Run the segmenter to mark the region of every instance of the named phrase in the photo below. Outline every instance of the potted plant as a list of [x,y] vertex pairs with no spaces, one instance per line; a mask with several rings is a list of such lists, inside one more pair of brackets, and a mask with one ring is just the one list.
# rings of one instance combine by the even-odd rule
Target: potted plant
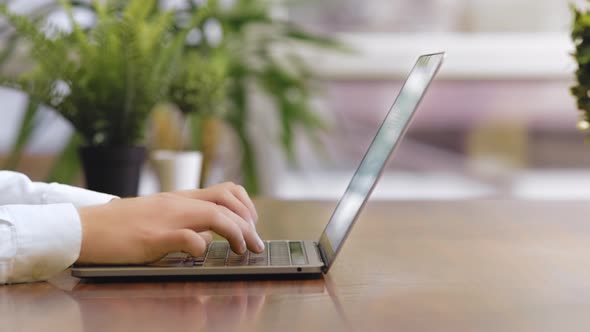
[[182,69],[175,77],[170,88],[169,103],[160,105],[154,110],[151,121],[150,136],[151,158],[152,164],[160,181],[160,190],[168,191],[192,189],[203,185],[217,146],[217,123],[225,107],[226,63],[225,56],[220,52],[212,52],[206,57],[192,48],[183,54]]
[[[211,30],[221,38],[203,38],[195,45],[187,45],[187,49],[192,49],[207,55],[213,52],[224,52],[226,64],[225,102],[223,111],[208,119],[220,120],[206,122],[205,131],[213,132],[211,127],[220,126],[220,122],[232,129],[241,153],[242,182],[250,194],[258,194],[261,190],[258,174],[261,170],[255,155],[253,127],[257,125],[251,122],[256,105],[252,101],[255,95],[263,95],[272,105],[270,118],[277,118],[278,136],[272,138],[274,143],[281,147],[290,161],[295,161],[295,134],[300,129],[318,143],[317,134],[326,127],[310,105],[312,91],[317,90],[313,74],[298,52],[302,47],[317,47],[343,50],[342,45],[333,39],[313,34],[287,21],[273,17],[271,7],[276,4],[262,0],[235,0],[233,1],[209,1],[210,7],[209,12],[198,27],[201,35],[207,37],[207,30]],[[187,14],[200,10],[194,1],[186,0],[182,10]]]
[[[277,119],[278,135],[269,141],[281,146],[290,160],[294,162],[295,132],[305,133],[317,142],[317,134],[326,127],[310,106],[311,93],[317,90],[313,74],[297,51],[302,46],[321,47],[342,50],[342,45],[331,39],[309,33],[287,21],[271,17],[272,4],[264,0],[200,1],[176,1],[172,34],[184,33],[182,64],[173,66],[181,70],[166,73],[176,75],[173,79],[167,97],[162,99],[177,104],[182,113],[176,132],[186,132],[181,128],[191,127],[189,143],[192,149],[199,149],[204,153],[203,175],[200,179],[205,180],[222,128],[224,133],[232,132],[241,153],[240,159],[242,176],[241,181],[250,193],[257,194],[261,191],[258,174],[262,171],[255,155],[254,136],[258,130],[257,124],[252,123],[253,113],[258,106],[253,101],[253,91],[269,100],[275,106],[268,109],[271,119]],[[198,95],[183,79],[196,81],[212,76],[191,73],[191,66],[206,68],[217,62],[221,63],[220,67],[225,78],[219,93],[223,100],[214,96],[207,101],[194,97]],[[75,154],[80,138],[75,135],[58,158],[48,177],[47,181],[71,182],[76,173]],[[27,140],[35,129],[33,120],[37,102],[34,98],[28,108],[7,165],[12,168],[20,157]],[[146,21],[168,13],[165,6],[153,6],[153,0],[144,6],[151,8],[150,14],[145,17]],[[123,2],[113,0],[110,7],[112,16],[121,17],[126,6],[114,6]],[[70,0],[76,7],[95,12],[97,7],[82,1]],[[38,21],[53,10],[49,4],[34,15],[34,20]],[[3,59],[15,54],[13,46],[0,54],[0,72]],[[183,147],[173,149],[187,149],[186,140]],[[11,45],[15,45],[14,38],[10,37]],[[193,56],[199,57],[195,63]],[[198,89],[203,92],[209,88]]]
[[176,132],[183,133],[182,143],[185,150],[201,151],[203,160],[202,168],[201,187],[205,184],[210,169],[211,163],[214,158],[218,142],[218,132],[219,123],[227,109],[227,99],[226,92],[228,80],[227,72],[228,66],[227,57],[222,50],[211,50],[205,53],[193,48],[187,48],[183,56],[183,70],[177,74],[172,83],[170,91],[169,101],[175,105],[178,111],[175,116],[177,127],[184,129]]
[[15,78],[6,79],[4,83],[27,92],[32,100],[49,106],[61,114],[72,124],[82,145],[79,151],[89,188],[122,196],[133,196],[137,194],[139,172],[147,151],[143,144],[146,121],[155,105],[167,97],[171,83],[180,65],[186,37],[192,26],[198,25],[205,9],[194,14],[184,29],[173,31],[176,17],[173,12],[159,10],[157,0],[132,0],[123,5],[120,1],[92,1],[92,8],[96,14],[96,24],[84,31],[74,19],[70,2],[60,1],[69,17],[73,29],[65,32],[55,28],[43,29],[25,17],[11,13],[5,5],[0,6],[0,12],[29,43],[29,54],[33,69]]
[[582,113],[581,118],[577,125],[578,129],[585,131],[590,130],[590,11],[583,11],[578,9],[574,6],[571,7],[574,15],[573,26],[571,36],[575,46],[575,52],[572,54],[575,59],[578,66],[575,74],[576,78],[576,83],[571,89],[571,93],[576,99],[578,108]]
[[160,191],[166,191],[187,190],[199,187],[200,181],[203,155],[199,150],[188,148],[187,143],[186,118],[178,108],[172,104],[162,104],[154,109],[150,124],[149,136],[150,158],[151,164],[158,179],[160,187]]

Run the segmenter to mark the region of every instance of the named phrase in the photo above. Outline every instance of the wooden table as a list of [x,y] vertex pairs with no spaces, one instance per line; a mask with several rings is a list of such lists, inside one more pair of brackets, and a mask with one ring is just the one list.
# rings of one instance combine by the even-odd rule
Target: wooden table
[[[81,282],[65,273],[46,283],[0,287],[0,330],[8,332],[25,331],[193,331],[209,330],[230,331],[454,331],[590,331],[590,202],[457,201],[453,202],[372,202],[366,209],[332,271],[322,279],[299,281],[100,283]],[[261,218],[259,229],[264,238],[317,238],[334,206],[334,202],[284,202],[259,199],[257,203]]]

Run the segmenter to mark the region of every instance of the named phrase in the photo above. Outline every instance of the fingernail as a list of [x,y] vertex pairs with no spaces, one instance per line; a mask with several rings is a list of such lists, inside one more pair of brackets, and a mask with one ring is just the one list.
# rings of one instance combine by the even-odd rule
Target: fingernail
[[259,238],[261,237],[257,237],[257,246],[260,252],[263,252],[265,247],[264,242]]
[[239,254],[243,254],[242,255],[246,253],[247,249],[247,247],[245,241],[242,241],[240,245],[240,249],[238,250],[240,250]]

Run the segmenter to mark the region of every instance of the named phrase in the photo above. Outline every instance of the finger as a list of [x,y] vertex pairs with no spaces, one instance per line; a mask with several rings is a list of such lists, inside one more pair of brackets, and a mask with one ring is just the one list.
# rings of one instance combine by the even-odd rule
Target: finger
[[[186,198],[203,200],[227,207],[247,221],[251,221],[255,223],[257,219],[257,215],[252,203],[248,197],[244,189],[239,190],[237,187],[242,187],[229,182],[228,182],[202,190],[182,191],[173,193]],[[243,190],[243,194],[239,192]]]
[[176,252],[181,251],[189,254],[194,257],[199,257],[204,255],[208,246],[208,242],[200,235],[196,232],[190,229],[180,229],[169,232],[164,238],[164,245],[167,252]]
[[179,211],[181,222],[177,227],[184,228],[189,228],[196,232],[200,232],[210,230],[224,237],[229,243],[233,251],[241,255],[246,252],[247,246],[241,229],[230,217],[231,214],[227,214],[228,209],[222,206],[206,201],[196,201],[192,199],[179,197],[178,201],[181,205]]
[[255,228],[253,224],[244,220],[239,216],[232,211],[226,208],[220,207],[223,212],[228,218],[234,222],[236,226],[240,228],[242,234],[246,242],[246,244],[249,250],[258,253],[264,252],[264,244],[258,235]]
[[212,241],[213,239],[213,236],[211,232],[210,231],[206,231],[204,232],[198,232],[199,235],[204,239],[208,246]]
[[227,212],[227,208],[210,203],[211,204],[210,215],[209,229],[225,238],[229,243],[232,250],[238,254],[245,254],[247,249],[247,243],[241,228],[235,223]]
[[253,218],[253,221],[256,223],[258,220],[258,215],[255,207],[247,192],[243,186],[239,185],[235,185],[232,189],[230,189],[232,192],[248,209]]
[[239,198],[235,196],[233,192],[229,190],[224,190],[221,194],[217,195],[213,202],[219,205],[221,205],[227,208],[239,216],[244,220],[254,225],[254,216],[249,209]]

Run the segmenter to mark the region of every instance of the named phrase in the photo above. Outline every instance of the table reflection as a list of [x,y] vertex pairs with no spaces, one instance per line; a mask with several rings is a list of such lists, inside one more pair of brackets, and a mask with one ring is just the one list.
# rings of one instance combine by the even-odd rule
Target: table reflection
[[[190,331],[217,330],[221,331],[254,330],[269,296],[277,298],[300,294],[325,294],[325,281],[321,280],[223,282],[97,283],[78,282],[73,285],[53,285],[49,283],[40,283],[33,285],[14,285],[0,288],[0,314],[15,317],[6,331],[45,330],[82,331],[129,331],[129,329],[147,331]],[[34,314],[35,320],[28,319]]]
[[79,307],[76,301],[63,290],[58,288],[51,284],[43,282],[44,283],[24,284],[18,285],[0,286],[0,331],[82,331],[82,322]]
[[253,329],[265,304],[266,297],[270,295],[304,293],[324,293],[324,283],[320,280],[313,281],[298,281],[270,282],[260,281],[238,282],[189,282],[167,283],[130,283],[108,284],[79,283],[69,294],[79,305],[85,331],[104,331],[105,320],[109,322],[109,330],[124,331],[131,327],[145,331],[158,331],[173,328],[177,331],[221,330],[225,331]]

